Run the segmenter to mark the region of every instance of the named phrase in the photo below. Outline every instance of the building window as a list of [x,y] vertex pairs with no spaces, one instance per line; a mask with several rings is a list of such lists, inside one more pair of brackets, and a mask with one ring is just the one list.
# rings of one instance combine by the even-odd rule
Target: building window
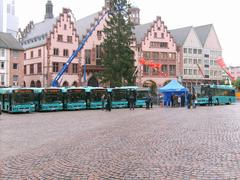
[[192,64],[192,59],[189,59],[189,64]]
[[54,48],[53,52],[54,50],[53,55],[55,56],[59,56],[59,49],[58,48]]
[[67,41],[68,43],[72,43],[72,36],[67,36]]
[[163,40],[164,36],[164,33],[161,33],[161,37]]
[[176,74],[176,66],[175,65],[171,65],[169,66],[170,76],[175,76]]
[[193,61],[194,64],[197,64],[198,62],[197,58],[196,60],[195,58]]
[[0,68],[3,69],[4,69],[5,65],[5,63],[3,62],[0,63]]
[[186,58],[184,58],[184,64],[188,64],[188,59]]
[[197,49],[193,49],[193,54],[197,54]]
[[209,70],[205,70],[205,75],[209,75]]
[[24,65],[24,75],[28,74],[27,73],[27,67],[28,66]]
[[197,70],[195,68],[193,73],[195,74],[193,75],[197,75]]
[[34,74],[34,64],[31,64],[30,67],[30,74]]
[[153,58],[154,60],[158,60],[159,58],[159,52],[153,52]]
[[62,42],[63,40],[63,36],[62,35],[58,35],[58,39],[57,37],[58,41]]
[[191,54],[192,54],[192,48],[188,48],[188,53]]
[[38,57],[41,57],[41,49],[39,49],[38,52]]
[[205,58],[209,58],[209,54],[205,54],[204,56]]
[[166,42],[160,42],[160,47],[163,48],[168,48],[168,43]]
[[157,38],[157,32],[154,32],[154,38]]
[[202,54],[202,49],[198,49],[198,54]]
[[59,63],[55,62],[53,62],[53,72],[58,72],[59,67]]
[[68,57],[69,56],[69,52],[68,49],[64,49],[63,52],[63,56]]
[[163,73],[167,73],[168,69],[167,65],[162,65],[162,71]]
[[78,73],[78,64],[72,64],[72,71],[74,74]]
[[185,48],[184,49],[184,53],[187,54],[187,50],[189,49]]
[[13,63],[13,69],[17,70],[18,68],[18,64],[17,63]]
[[198,64],[202,64],[202,60],[200,59],[198,59]]
[[[65,71],[65,73],[68,73],[68,66]],[[63,63],[63,67],[64,67],[66,63]]]
[[91,64],[91,50],[85,50],[85,63],[87,64]]
[[96,45],[96,59],[101,59],[102,55],[102,50],[101,45]]
[[150,48],[168,48],[168,43],[166,42],[150,42]]
[[37,66],[37,70],[38,74],[41,74],[42,72],[42,63],[38,63]]
[[192,69],[189,69],[189,75],[192,75]]
[[101,40],[102,36],[102,31],[97,31],[97,36],[98,40]]
[[17,75],[13,75],[13,81],[16,82],[18,81],[18,77],[20,76]]
[[210,60],[210,65],[214,65],[214,61],[212,60]]
[[31,58],[35,57],[34,56],[34,52],[32,50],[31,52]]
[[188,73],[188,69],[184,69],[184,75],[187,75]]
[[5,57],[5,50],[4,49],[0,49],[1,51],[1,57]]
[[67,30],[67,26],[68,25],[64,24],[64,30]]
[[24,60],[26,60],[26,53],[24,53]]
[[213,70],[210,71],[210,76],[213,76]]
[[5,78],[4,74],[2,74],[1,77],[1,85],[4,85],[5,84],[4,80]]
[[144,59],[148,59],[147,60],[151,58],[150,56],[150,52],[143,52],[143,55]]
[[149,73],[149,67],[144,65],[143,68],[143,72],[145,73]]

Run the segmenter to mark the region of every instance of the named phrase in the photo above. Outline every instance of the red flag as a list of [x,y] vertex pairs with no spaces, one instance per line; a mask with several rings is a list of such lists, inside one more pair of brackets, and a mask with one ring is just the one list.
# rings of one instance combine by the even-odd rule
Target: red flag
[[144,65],[146,62],[144,58],[142,58],[139,60],[140,64]]
[[216,61],[216,62],[223,70],[232,80],[235,80],[235,77],[233,76],[232,75],[226,68],[227,67],[223,59],[224,58],[218,58]]
[[203,77],[204,78],[205,78],[204,74],[199,64],[197,63],[198,68],[200,72]]

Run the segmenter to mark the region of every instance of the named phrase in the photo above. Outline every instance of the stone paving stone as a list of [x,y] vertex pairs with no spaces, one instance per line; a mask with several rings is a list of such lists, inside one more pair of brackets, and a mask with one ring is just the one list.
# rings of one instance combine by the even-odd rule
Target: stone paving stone
[[240,103],[234,105],[226,106],[201,107],[189,110],[185,108],[162,108],[156,107],[151,110],[139,109],[132,111],[124,109],[114,110],[110,113],[102,111],[57,112],[51,113],[15,114],[2,114],[0,120],[0,179],[76,179],[82,180],[117,179],[144,179],[148,180],[159,179],[167,180],[180,179],[188,180],[211,179],[217,180],[228,179],[240,179]]

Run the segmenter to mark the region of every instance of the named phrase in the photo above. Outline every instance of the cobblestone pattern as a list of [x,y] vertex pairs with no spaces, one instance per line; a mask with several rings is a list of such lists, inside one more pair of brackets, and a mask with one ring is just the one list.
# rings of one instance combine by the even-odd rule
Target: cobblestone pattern
[[88,111],[68,112],[9,115],[5,114],[1,116],[0,125],[0,179],[91,179],[147,179],[172,179],[240,179],[240,104],[228,106],[202,107],[190,110],[184,109],[170,109],[155,108],[151,110],[139,109],[134,111],[124,110],[114,110],[110,113],[102,111]]

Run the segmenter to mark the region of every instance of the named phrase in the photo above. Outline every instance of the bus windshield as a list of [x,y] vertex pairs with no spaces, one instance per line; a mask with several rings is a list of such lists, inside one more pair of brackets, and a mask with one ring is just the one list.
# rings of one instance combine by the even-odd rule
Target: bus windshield
[[75,90],[68,90],[67,95],[67,101],[70,102],[74,102],[72,103],[79,102],[85,102],[85,90],[81,89],[77,89]]
[[44,103],[60,103],[62,102],[62,98],[63,96],[61,91],[59,90],[47,90],[45,91],[44,91],[41,97],[41,102]]
[[13,93],[13,104],[17,105],[24,104],[34,104],[34,94],[32,90],[19,90]]
[[91,95],[91,101],[100,102],[101,100],[101,98],[104,94],[106,99],[107,91],[104,89],[94,89],[96,90],[92,90]]
[[127,101],[127,90],[123,89],[113,89],[112,92],[112,100],[115,101]]
[[145,91],[137,91],[137,99],[142,99],[142,100],[146,99],[147,95],[148,97],[149,92],[147,90]]

